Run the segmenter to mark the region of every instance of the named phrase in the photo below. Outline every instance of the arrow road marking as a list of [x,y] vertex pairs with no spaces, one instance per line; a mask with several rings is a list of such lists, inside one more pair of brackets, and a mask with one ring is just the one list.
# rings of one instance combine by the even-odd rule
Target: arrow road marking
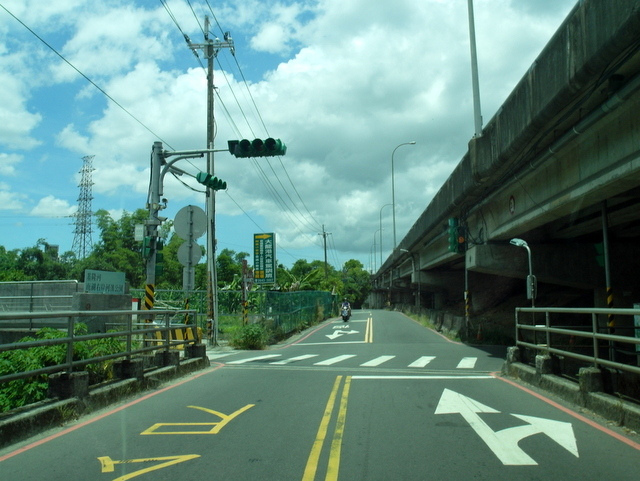
[[325,336],[332,340],[333,340],[345,334],[352,334],[359,333],[359,331],[352,330],[348,331],[336,330],[331,334]]
[[538,464],[517,445],[520,440],[535,434],[542,433],[547,435],[575,456],[579,457],[576,441],[571,424],[542,418],[512,414],[529,424],[525,425],[494,431],[482,420],[478,413],[500,413],[494,409],[465,396],[445,388],[434,414],[451,414],[458,413],[464,418],[504,465],[536,465]]

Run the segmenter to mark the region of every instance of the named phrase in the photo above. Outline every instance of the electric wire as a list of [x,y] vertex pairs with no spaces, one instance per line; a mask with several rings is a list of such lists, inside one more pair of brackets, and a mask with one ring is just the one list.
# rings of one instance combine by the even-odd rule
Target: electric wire
[[[252,164],[263,184],[276,204],[298,232],[315,245],[319,245],[317,241],[305,234],[304,230],[310,228],[315,230],[315,226],[307,220],[311,218],[316,224],[320,225],[310,212],[299,193],[284,165],[279,157],[280,164],[288,180],[308,215],[302,212],[286,188],[272,165],[267,158],[267,163],[280,188],[277,189],[259,162],[251,158]],[[223,77],[234,100],[250,132],[255,137],[254,131],[246,113],[242,106],[216,52],[215,57]],[[202,60],[193,47],[189,38],[182,28],[165,0],[160,1],[172,20],[185,39],[187,43],[194,53],[206,76],[207,72]],[[240,130],[218,90],[215,93],[225,117],[232,129],[241,137]],[[235,62],[260,122],[267,133],[267,129],[235,54],[233,53]],[[197,18],[196,12],[190,0],[185,0],[189,8],[196,19],[198,26],[203,33],[207,35]],[[223,34],[225,34],[208,0],[207,5],[216,24]],[[288,204],[279,192],[282,191],[288,199]],[[241,209],[246,216],[246,211]]]
[[155,137],[174,150],[169,143],[164,140],[157,134],[110,95],[90,78],[80,70],[33,30],[4,6],[4,5],[0,3],[0,7],[3,9],[33,35],[43,44],[48,48],[75,71],[106,97],[136,122]]
[[[224,191],[228,197],[243,213],[259,230],[259,232],[265,232],[265,229],[258,224],[240,205],[229,193],[228,191]],[[294,259],[298,259],[298,257],[293,255],[285,249],[279,245],[278,250],[286,253]]]
[[[243,71],[234,52],[232,55],[242,79],[250,98],[254,108],[267,135],[270,135],[263,118],[252,94]],[[310,211],[292,180],[282,160],[281,156],[277,156],[281,166],[295,193],[305,209],[310,218],[317,224],[312,228],[320,228],[321,224],[317,220]],[[212,16],[220,31],[224,34],[224,32],[208,0],[206,0],[207,5]],[[300,215],[304,215],[300,211]]]

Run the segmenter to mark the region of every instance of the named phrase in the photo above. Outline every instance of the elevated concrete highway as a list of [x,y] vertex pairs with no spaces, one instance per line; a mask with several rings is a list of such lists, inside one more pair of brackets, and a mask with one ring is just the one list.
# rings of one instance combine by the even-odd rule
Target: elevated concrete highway
[[[512,296],[521,296],[521,305],[527,305],[524,281],[529,269],[526,251],[508,243],[514,237],[524,239],[531,247],[533,272],[537,276],[539,297],[547,305],[607,306],[607,287],[612,288],[615,307],[632,307],[640,298],[640,0],[585,0],[578,3],[479,137],[471,139],[467,152],[438,193],[373,278],[373,307],[402,304],[441,309],[464,307],[464,293],[468,290],[470,315],[481,313]],[[466,238],[466,250],[460,254],[449,251],[448,219],[457,218]],[[600,266],[596,245],[604,243],[608,269]]]

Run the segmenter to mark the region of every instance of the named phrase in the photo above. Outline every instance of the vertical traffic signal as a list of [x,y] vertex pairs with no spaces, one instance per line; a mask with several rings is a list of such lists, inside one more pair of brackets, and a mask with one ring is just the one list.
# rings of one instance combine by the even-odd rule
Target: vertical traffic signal
[[228,140],[228,149],[230,153],[238,158],[276,156],[285,155],[287,149],[285,144],[280,139],[268,138],[264,141],[258,138],[251,141],[247,139],[237,140]]
[[158,276],[164,274],[164,255],[162,251],[164,247],[164,242],[159,238],[156,239],[155,256],[155,272]]
[[458,218],[448,218],[448,250],[451,252],[458,252]]
[[461,254],[466,251],[466,245],[465,230],[463,226],[459,225],[459,222],[457,218],[448,218],[448,251],[456,253]]
[[196,180],[200,183],[213,190],[225,190],[227,187],[227,183],[210,174],[203,172],[199,172],[196,176]]
[[457,239],[456,252],[460,254],[464,254],[466,251],[466,239],[465,230],[466,230],[464,225],[458,225],[457,230]]

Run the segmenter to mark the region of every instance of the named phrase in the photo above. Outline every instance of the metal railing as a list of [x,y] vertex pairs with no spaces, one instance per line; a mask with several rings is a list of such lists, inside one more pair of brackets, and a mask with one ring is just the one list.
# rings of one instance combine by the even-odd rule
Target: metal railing
[[[522,307],[516,309],[515,315],[516,333],[516,345],[542,352],[570,358],[589,363],[596,367],[603,366],[640,375],[640,338],[604,332],[611,330],[606,326],[600,326],[599,316],[614,316],[618,319],[623,316],[640,316],[640,309],[578,308],[566,308]],[[589,324],[575,323],[569,326],[552,325],[552,314],[561,315],[565,322],[569,314],[575,320],[588,315]],[[615,327],[615,332],[635,331],[637,337],[640,332],[640,328],[634,327],[633,318],[627,327]],[[522,313],[531,313],[531,324],[521,323]],[[537,324],[541,318],[538,314],[544,315],[544,324]],[[624,358],[629,362],[624,362],[616,358]],[[557,323],[554,317],[553,324]]]
[[[43,374],[50,374],[58,372],[72,372],[76,368],[109,360],[121,358],[129,360],[134,355],[151,351],[168,350],[176,346],[195,344],[199,342],[196,329],[193,338],[172,340],[171,331],[181,327],[191,327],[195,329],[194,325],[170,322],[177,316],[188,316],[195,319],[195,310],[112,310],[108,311],[69,311],[47,312],[0,313],[0,328],[9,326],[17,320],[36,318],[60,317],[67,318],[66,337],[5,344],[0,344],[0,353],[16,350],[24,350],[37,347],[66,345],[66,359],[64,363],[24,372],[16,372],[0,376],[0,383],[27,378]],[[74,345],[79,342],[111,338],[124,339],[125,350],[118,352],[74,361]],[[116,322],[109,324],[121,328],[111,332],[80,335],[74,335],[76,324],[86,318],[94,317],[116,318]],[[161,338],[146,339],[145,334],[154,335],[162,332]],[[134,318],[148,320],[148,322],[134,322]],[[161,323],[153,319],[161,318]]]

